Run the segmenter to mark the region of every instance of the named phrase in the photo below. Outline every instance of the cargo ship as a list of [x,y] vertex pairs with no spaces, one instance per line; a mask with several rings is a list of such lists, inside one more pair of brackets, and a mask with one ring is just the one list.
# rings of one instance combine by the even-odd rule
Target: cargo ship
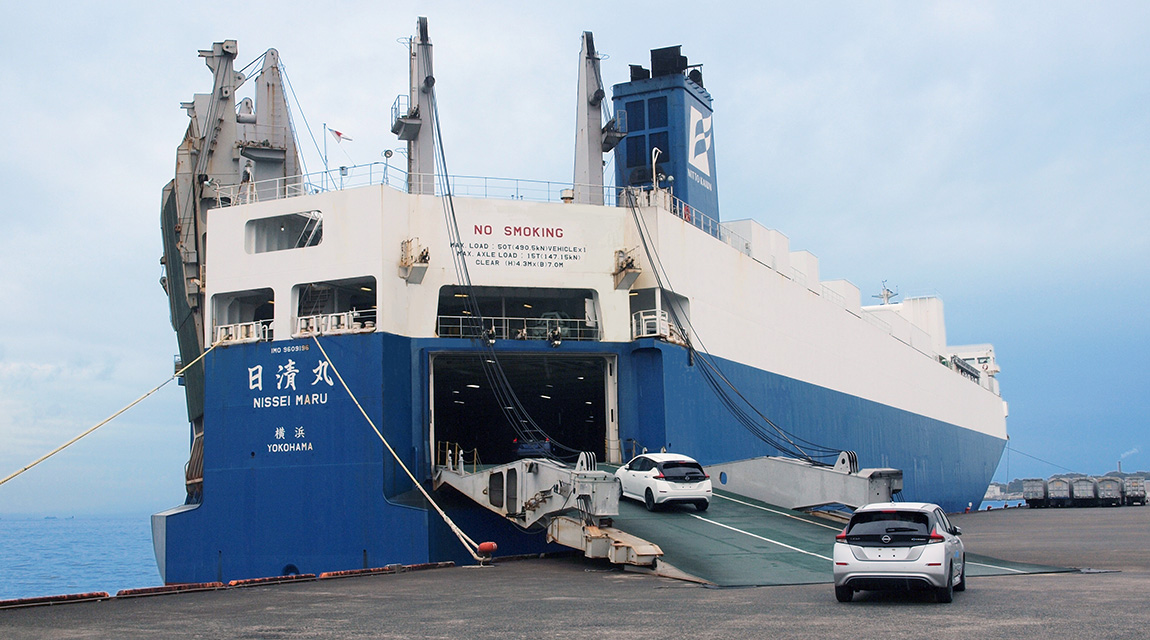
[[[190,118],[161,207],[165,277],[186,397],[190,447],[183,504],[152,516],[153,536],[161,577],[173,584],[469,559],[423,494],[448,443],[486,465],[535,454],[571,461],[580,451],[617,465],[644,451],[675,450],[707,465],[778,454],[827,465],[849,450],[861,465],[902,469],[903,497],[961,510],[984,494],[1006,443],[1006,405],[1000,395],[992,345],[948,346],[941,299],[913,298],[864,306],[859,288],[844,280],[820,281],[817,257],[790,249],[787,236],[748,217],[720,217],[711,96],[701,73],[675,46],[653,50],[649,66],[631,65],[628,80],[605,90],[592,36],[584,32],[580,56],[575,171],[570,183],[450,175],[438,133],[431,41],[424,18],[409,41],[410,88],[393,103],[390,128],[407,147],[398,157],[304,175],[278,53],[268,49],[252,79],[236,71],[237,43],[229,40],[200,52],[213,76],[211,91],[183,104]],[[500,553],[539,552],[546,542],[446,490],[435,495],[460,528],[499,542]],[[603,180],[604,157],[612,159],[614,179]]]

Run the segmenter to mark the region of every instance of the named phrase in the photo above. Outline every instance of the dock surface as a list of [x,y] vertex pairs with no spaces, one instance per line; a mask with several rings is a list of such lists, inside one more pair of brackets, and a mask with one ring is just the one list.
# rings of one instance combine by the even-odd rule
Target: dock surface
[[1150,559],[1145,550],[1145,536],[1150,527],[1150,507],[1126,507],[1112,509],[1006,510],[954,516],[970,553],[1005,561],[1087,569],[1091,572],[1019,573],[970,578],[970,588],[946,605],[937,605],[929,594],[863,592],[850,604],[835,602],[828,566],[822,583],[752,588],[716,588],[624,570],[604,563],[569,557],[498,562],[494,567],[456,567],[415,572],[127,599],[108,600],[0,611],[0,636],[7,638],[351,638],[515,638],[591,638],[886,637],[922,637],[925,628],[933,638],[1145,638],[1145,594],[1150,588]]

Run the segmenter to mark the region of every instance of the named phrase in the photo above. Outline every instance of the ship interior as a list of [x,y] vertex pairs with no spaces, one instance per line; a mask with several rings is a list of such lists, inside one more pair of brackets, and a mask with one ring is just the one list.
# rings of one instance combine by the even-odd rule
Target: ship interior
[[[605,459],[606,430],[607,392],[610,362],[608,356],[598,355],[500,354],[499,362],[512,389],[526,413],[549,439],[549,447],[554,457],[574,459],[577,451],[594,451],[600,461]],[[476,450],[482,465],[503,464],[525,456],[520,441],[528,429],[526,425],[517,431],[500,405],[484,370],[487,353],[443,353],[433,355],[431,362],[433,425],[433,440],[440,442],[456,443],[465,451]]]

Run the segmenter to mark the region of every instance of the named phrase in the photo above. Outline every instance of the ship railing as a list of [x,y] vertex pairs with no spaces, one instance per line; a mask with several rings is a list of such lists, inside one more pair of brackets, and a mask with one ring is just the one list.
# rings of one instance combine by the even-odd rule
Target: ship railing
[[597,341],[601,339],[601,333],[598,326],[587,326],[586,321],[573,319],[506,317],[485,316],[482,320],[482,325],[475,316],[464,315],[460,316],[437,316],[437,333],[438,337],[459,338],[484,338],[526,340],[552,340],[557,337],[561,340],[586,341]]
[[272,320],[263,320],[250,322],[220,325],[215,326],[214,343],[234,344],[251,343],[263,341],[269,341],[273,339]]
[[282,125],[259,124],[252,122],[237,122],[237,133],[238,143],[244,147],[249,147],[273,149],[285,149],[290,133],[290,127]]
[[[751,242],[706,213],[674,196],[666,189],[640,189],[632,187],[631,191],[638,202],[645,205],[662,207],[677,217],[748,256],[752,255]],[[620,189],[616,199],[626,202],[625,190]]]
[[294,338],[306,337],[316,335],[332,335],[374,332],[376,327],[376,309],[367,309],[302,316],[297,318]]
[[[389,186],[402,192],[408,192],[409,177],[417,182],[435,183],[435,196],[445,195],[443,185],[437,176],[426,174],[410,174],[402,168],[386,161],[338,167],[307,174],[216,187],[217,208],[254,202],[294,197],[375,185]],[[616,200],[616,190],[610,186],[576,185],[575,183],[483,176],[452,175],[448,182],[452,196],[544,202],[559,202],[570,198],[577,186],[583,192],[591,188],[602,190],[604,203],[612,207]]]
[[671,325],[667,311],[653,309],[637,311],[632,314],[632,339],[653,337],[658,338],[668,338],[671,334]]
[[[436,175],[410,174],[401,167],[386,161],[338,167],[302,175],[231,185],[216,186],[217,207],[221,207],[349,189],[372,185],[385,185],[407,193],[410,177],[419,182],[434,182],[436,196],[444,196],[444,185]],[[605,206],[616,206],[625,190],[609,185],[587,185],[574,183],[486,176],[452,175],[447,183],[453,196],[543,202],[557,202],[569,200],[575,192],[584,193],[591,189],[601,190]],[[653,205],[655,200],[677,217],[747,255],[751,255],[751,243],[708,214],[661,190],[655,191],[639,191],[641,198]]]
[[864,311],[861,316],[864,320],[888,334],[893,334],[893,328],[891,324],[877,317],[873,314]]
[[667,311],[654,309],[636,311],[632,316],[632,339],[647,338],[661,338],[677,344],[686,345],[686,341],[682,335],[678,326],[671,322]]
[[463,450],[459,444],[445,441],[436,441],[436,467],[445,467],[449,470],[464,473],[475,473],[482,465],[477,449]]
[[968,363],[958,355],[951,355],[949,362],[950,368],[965,377],[977,383],[980,382],[981,372],[973,366]]

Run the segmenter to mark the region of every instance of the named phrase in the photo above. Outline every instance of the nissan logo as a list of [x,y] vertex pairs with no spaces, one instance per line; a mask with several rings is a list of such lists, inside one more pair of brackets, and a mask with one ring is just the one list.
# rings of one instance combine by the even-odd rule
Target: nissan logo
[[891,536],[889,535],[883,535],[881,539],[881,541],[885,544],[887,544],[891,542]]

